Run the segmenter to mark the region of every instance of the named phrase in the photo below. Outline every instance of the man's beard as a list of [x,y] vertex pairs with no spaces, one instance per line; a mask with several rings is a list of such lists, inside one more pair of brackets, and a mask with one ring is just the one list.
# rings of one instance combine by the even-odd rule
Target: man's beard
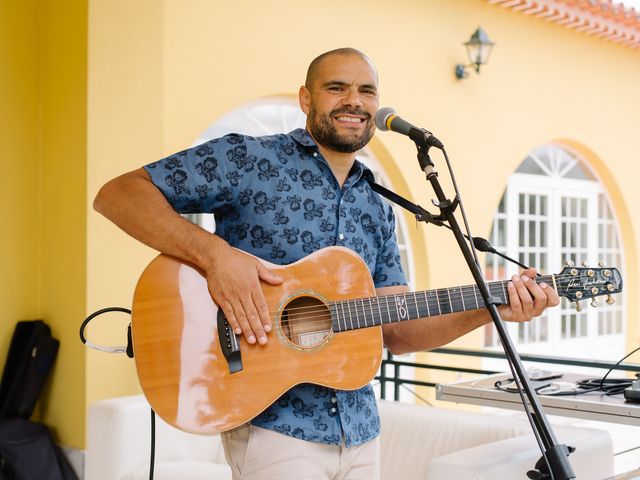
[[[311,107],[309,114],[309,124],[310,132],[317,143],[329,149],[342,153],[352,153],[357,151],[366,146],[374,134],[375,126],[371,121],[371,116],[364,112],[357,110],[343,108],[334,110],[328,114],[319,114],[314,107]],[[332,122],[332,117],[340,115],[338,114],[347,114],[360,115],[365,117],[365,122],[367,126],[359,137],[349,137],[341,136]]]

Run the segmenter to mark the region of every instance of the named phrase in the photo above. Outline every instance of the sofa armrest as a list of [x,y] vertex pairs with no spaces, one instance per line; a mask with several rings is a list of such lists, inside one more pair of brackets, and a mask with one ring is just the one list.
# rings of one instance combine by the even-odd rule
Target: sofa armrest
[[[87,452],[85,477],[92,480],[119,480],[132,471],[147,468],[149,464],[150,450],[150,407],[143,395],[121,397],[100,401],[90,406],[87,427]],[[224,454],[219,435],[206,436],[186,433],[173,428],[156,416],[156,466],[167,461],[199,461],[226,465]]]
[[531,431],[528,422],[510,417],[500,417],[494,415],[385,401],[378,401],[382,428],[381,441],[381,468],[383,480],[394,480],[400,478],[407,480],[425,479],[427,468],[433,459],[454,452],[512,437],[523,435]]
[[[532,469],[541,455],[538,445],[532,434],[501,440],[462,450],[433,459],[427,469],[425,478],[432,480],[492,480],[498,478],[502,480],[520,480],[526,478],[526,472]],[[601,430],[573,427],[555,427],[554,430],[560,443],[575,447],[576,451],[568,457],[577,479],[585,480],[600,480],[614,475],[614,461],[612,440],[608,432]]]

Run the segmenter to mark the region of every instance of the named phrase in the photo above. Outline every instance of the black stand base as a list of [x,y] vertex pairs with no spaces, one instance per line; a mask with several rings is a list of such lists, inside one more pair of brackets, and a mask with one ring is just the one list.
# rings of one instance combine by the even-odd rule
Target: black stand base
[[[554,445],[546,450],[547,459],[543,456],[536,462],[535,469],[527,472],[527,477],[533,480],[553,480],[552,472],[561,475],[561,478],[570,478],[573,473],[570,467],[567,469],[568,464],[566,458],[575,451],[575,447],[560,445]],[[551,473],[549,470],[551,466]]]

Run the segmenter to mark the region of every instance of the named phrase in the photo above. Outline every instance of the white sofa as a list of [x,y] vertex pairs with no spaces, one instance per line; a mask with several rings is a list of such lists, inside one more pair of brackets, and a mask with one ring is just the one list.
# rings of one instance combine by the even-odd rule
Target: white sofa
[[[526,421],[510,417],[380,401],[382,428],[381,446],[382,480],[419,480],[526,479],[526,471],[532,468],[540,454]],[[149,458],[150,408],[142,395],[105,400],[95,403],[89,408],[85,480],[139,480],[148,478]],[[183,433],[157,419],[155,480],[231,480],[231,472],[225,461],[219,436],[201,436]],[[579,480],[602,480],[613,475],[613,454],[611,438],[606,431],[572,427],[556,427],[555,431],[560,442],[577,447],[577,451],[569,457]]]

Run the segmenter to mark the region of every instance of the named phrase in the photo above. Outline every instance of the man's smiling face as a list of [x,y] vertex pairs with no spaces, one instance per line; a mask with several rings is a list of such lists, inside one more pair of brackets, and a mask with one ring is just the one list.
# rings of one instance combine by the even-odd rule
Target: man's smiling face
[[336,54],[323,59],[316,69],[309,85],[302,87],[300,93],[301,108],[307,115],[307,128],[317,143],[328,149],[343,153],[352,153],[362,148],[369,142],[375,130],[374,118],[378,108],[378,88],[377,73],[369,61],[356,54]]

